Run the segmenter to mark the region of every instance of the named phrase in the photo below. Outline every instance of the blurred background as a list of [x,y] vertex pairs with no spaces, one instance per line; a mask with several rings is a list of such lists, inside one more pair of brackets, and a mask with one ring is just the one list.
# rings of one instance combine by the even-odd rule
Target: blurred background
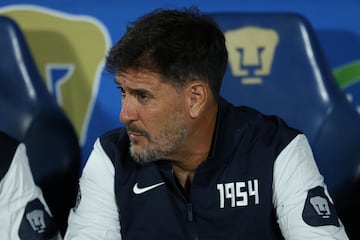
[[3,0],[0,4],[0,15],[9,16],[16,20],[24,32],[37,66],[49,90],[70,119],[74,126],[80,142],[82,154],[82,165],[86,161],[96,137],[108,130],[121,125],[118,120],[121,102],[120,95],[113,81],[113,77],[103,70],[103,61],[107,51],[123,34],[128,23],[143,14],[156,8],[162,7],[169,8],[196,5],[204,12],[208,13],[247,12],[296,12],[307,18],[314,28],[336,80],[354,106],[360,111],[360,1],[354,0],[338,1],[334,0],[300,1],[276,0],[240,0],[236,1],[226,0],[219,1],[207,0],[191,1],[187,0],[181,1],[158,0],[154,1],[138,0],[126,1],[104,0],[100,1],[72,0],[53,1],[35,0],[21,1],[13,0],[9,1]]

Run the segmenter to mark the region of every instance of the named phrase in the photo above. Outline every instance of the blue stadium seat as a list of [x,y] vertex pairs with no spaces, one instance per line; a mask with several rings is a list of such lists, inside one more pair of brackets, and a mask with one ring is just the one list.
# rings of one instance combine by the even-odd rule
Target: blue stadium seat
[[16,22],[4,16],[0,16],[0,130],[24,143],[27,147],[30,165],[35,181],[40,187],[61,232],[65,230],[69,210],[75,203],[80,166],[80,148],[77,137],[72,125],[65,114],[48,91],[45,84],[36,67],[24,37]]
[[335,81],[317,39],[316,34],[309,22],[301,15],[290,13],[217,13],[212,15],[225,33],[229,55],[229,64],[221,91],[224,96],[236,105],[246,105],[251,106],[267,114],[275,114],[280,116],[290,125],[302,130],[308,138],[313,149],[316,160],[320,170],[337,205],[338,210],[349,231],[355,230],[356,226],[360,226],[358,218],[360,214],[359,199],[360,190],[359,186],[360,156],[360,116]]

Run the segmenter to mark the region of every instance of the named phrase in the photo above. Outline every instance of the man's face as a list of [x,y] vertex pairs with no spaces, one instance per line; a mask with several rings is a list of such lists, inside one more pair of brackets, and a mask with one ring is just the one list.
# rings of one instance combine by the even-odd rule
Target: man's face
[[149,162],[161,159],[167,159],[175,156],[177,151],[179,151],[186,140],[188,135],[186,126],[183,95],[181,92],[177,92],[171,85],[161,82],[158,74],[151,72],[128,70],[117,75],[116,80],[120,87],[122,96],[122,107],[119,120],[125,124],[130,141],[130,154],[137,162],[142,163]]

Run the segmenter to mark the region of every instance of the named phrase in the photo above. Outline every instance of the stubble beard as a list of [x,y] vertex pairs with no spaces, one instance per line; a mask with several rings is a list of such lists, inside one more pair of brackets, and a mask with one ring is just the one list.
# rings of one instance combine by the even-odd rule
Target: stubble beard
[[144,164],[164,159],[171,160],[166,158],[170,155],[173,155],[185,142],[188,136],[188,132],[185,127],[184,120],[182,119],[179,111],[177,111],[164,123],[163,127],[157,136],[151,136],[146,131],[144,135],[147,138],[148,144],[147,146],[141,149],[136,141],[131,142],[129,147],[131,157],[138,163],[143,165]]

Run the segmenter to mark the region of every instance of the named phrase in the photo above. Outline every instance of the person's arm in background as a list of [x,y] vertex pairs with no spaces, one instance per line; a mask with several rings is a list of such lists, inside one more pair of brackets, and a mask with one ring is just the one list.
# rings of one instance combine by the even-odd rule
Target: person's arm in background
[[332,239],[341,240],[349,239],[346,235],[344,227],[338,217],[328,192],[322,176],[319,172],[312,153],[309,143],[304,135],[298,135],[280,154],[275,162],[273,188],[274,191],[273,200],[277,215],[279,225],[283,235],[286,240],[300,240],[309,239],[328,240]]
[[114,166],[102,148],[99,140],[98,139],[94,145],[94,148],[83,170],[79,185],[79,192],[78,201],[75,207],[70,212],[67,231],[65,235],[65,240],[89,239],[100,240],[98,239],[117,240],[121,240],[119,216],[114,191]]
[[[3,171],[4,175],[1,177],[0,184],[0,239],[6,239],[10,240],[21,239],[61,239],[61,236],[52,217],[49,209],[44,199],[41,189],[35,185],[32,174],[30,169],[25,145],[22,143],[16,143],[14,139],[3,138],[4,135],[1,135],[0,148],[2,153],[0,161],[10,161],[7,170]],[[5,148],[10,141],[14,147],[14,143],[18,144],[16,148]],[[4,154],[4,151],[11,151],[11,153]],[[8,157],[10,159],[3,159]]]

